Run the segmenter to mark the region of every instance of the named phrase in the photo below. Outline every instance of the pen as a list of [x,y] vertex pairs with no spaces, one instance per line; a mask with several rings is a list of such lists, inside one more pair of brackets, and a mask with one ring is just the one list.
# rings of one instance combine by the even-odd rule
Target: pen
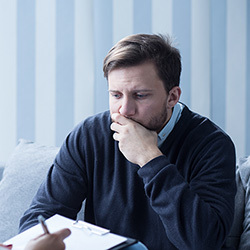
[[44,217],[41,215],[39,215],[38,218],[38,220],[42,227],[45,234],[49,234],[49,231],[47,225],[46,225]]

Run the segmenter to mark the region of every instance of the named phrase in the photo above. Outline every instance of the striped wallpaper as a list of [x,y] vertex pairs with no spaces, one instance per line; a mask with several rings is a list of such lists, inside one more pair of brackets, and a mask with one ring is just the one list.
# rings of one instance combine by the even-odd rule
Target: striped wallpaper
[[102,61],[111,46],[124,36],[134,33],[168,33],[175,37],[176,43],[182,54],[183,70],[181,80],[182,95],[181,100],[194,110],[209,117],[230,135],[235,143],[238,156],[250,155],[250,76],[250,1],[244,0],[104,0],[0,0],[0,161],[6,161],[20,137],[48,145],[60,145],[67,134],[78,122],[88,116],[108,109],[108,101],[107,84],[102,72]]

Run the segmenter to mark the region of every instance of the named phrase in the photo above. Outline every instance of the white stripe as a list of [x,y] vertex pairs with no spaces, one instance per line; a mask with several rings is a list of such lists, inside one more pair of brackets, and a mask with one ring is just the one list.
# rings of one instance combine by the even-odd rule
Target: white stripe
[[153,1],[152,2],[152,32],[155,34],[161,33],[162,34],[169,34],[170,36],[172,35],[173,25],[173,0],[155,0]]
[[74,122],[75,124],[94,113],[94,43],[93,20],[93,4],[91,0],[75,0],[75,50],[74,54],[75,60],[75,70],[74,103]]
[[210,118],[210,60],[210,9],[209,0],[192,0],[192,10],[191,31],[192,29],[191,39],[192,43],[191,44],[191,108],[195,111]]
[[16,22],[17,5],[16,1],[0,1],[0,58],[0,115],[1,119],[0,126],[0,161],[6,161],[10,155],[16,144],[16,122],[17,124],[16,117],[16,73],[16,65],[17,61],[16,54]]
[[120,1],[114,0],[113,1],[113,42],[114,44],[124,37],[132,34],[133,32],[133,0]]
[[55,16],[56,0],[36,0],[36,40],[35,51],[36,55],[35,76],[36,83],[35,88],[35,101],[36,105],[35,110],[35,124],[36,132],[35,136],[37,142],[48,145],[55,145],[55,120],[56,116],[55,105],[56,97],[55,93],[56,83],[56,63],[55,52],[56,36],[55,38],[56,30],[56,18]]
[[232,0],[228,0],[227,3],[227,59],[226,80],[227,84],[226,93],[226,130],[232,138],[236,145],[237,151],[237,155],[241,157],[245,155],[245,144],[246,122],[246,70],[246,27],[247,23],[246,10],[246,0],[240,0],[236,1]]

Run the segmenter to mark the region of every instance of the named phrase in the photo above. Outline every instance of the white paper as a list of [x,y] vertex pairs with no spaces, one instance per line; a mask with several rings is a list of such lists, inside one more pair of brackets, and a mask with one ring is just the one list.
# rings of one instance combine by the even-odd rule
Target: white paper
[[[54,216],[46,220],[46,223],[51,234],[52,233],[61,229],[65,228],[69,228],[71,231],[71,235],[64,240],[67,250],[83,250],[81,249],[88,250],[101,250],[108,249],[121,243],[125,242],[127,238],[122,236],[111,233],[107,233],[103,235],[99,235],[92,233],[87,229],[80,229],[73,226],[74,220],[69,219],[59,215],[54,215]],[[13,244],[13,250],[23,249],[28,242],[30,240],[44,233],[40,224],[35,226],[12,238],[6,241],[4,244]]]

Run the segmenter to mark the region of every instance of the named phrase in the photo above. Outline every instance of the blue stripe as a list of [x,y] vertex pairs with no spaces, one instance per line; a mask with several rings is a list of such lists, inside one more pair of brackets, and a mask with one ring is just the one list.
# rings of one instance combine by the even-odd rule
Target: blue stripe
[[246,41],[247,47],[247,56],[246,75],[247,73],[246,80],[246,115],[245,113],[246,119],[246,155],[250,155],[250,1],[247,1],[247,43]]
[[102,72],[104,58],[112,46],[113,36],[112,30],[113,24],[113,0],[107,0],[105,1],[101,0],[94,0],[94,36],[95,68],[95,90],[94,88],[95,95],[94,112],[96,113],[101,112],[108,109],[108,88],[106,80],[103,75],[103,70]]
[[221,0],[219,1],[215,0],[211,0],[211,28],[210,32],[211,36],[211,119],[217,124],[225,130],[226,98],[226,11],[227,7],[226,4],[226,0]]
[[24,0],[22,1],[17,1],[17,139],[21,138],[25,138],[31,140],[35,140],[35,73],[35,1]]
[[151,33],[152,31],[152,4],[151,0],[136,0],[137,1],[134,1],[133,14],[134,24],[134,28],[133,26],[134,33]]
[[57,0],[56,3],[56,145],[60,145],[68,133],[73,127],[74,123],[74,1],[66,0]]
[[180,86],[182,90],[181,101],[189,106],[191,103],[191,0],[174,0],[173,3],[173,36],[177,38],[177,43],[179,47],[182,57],[182,70]]

